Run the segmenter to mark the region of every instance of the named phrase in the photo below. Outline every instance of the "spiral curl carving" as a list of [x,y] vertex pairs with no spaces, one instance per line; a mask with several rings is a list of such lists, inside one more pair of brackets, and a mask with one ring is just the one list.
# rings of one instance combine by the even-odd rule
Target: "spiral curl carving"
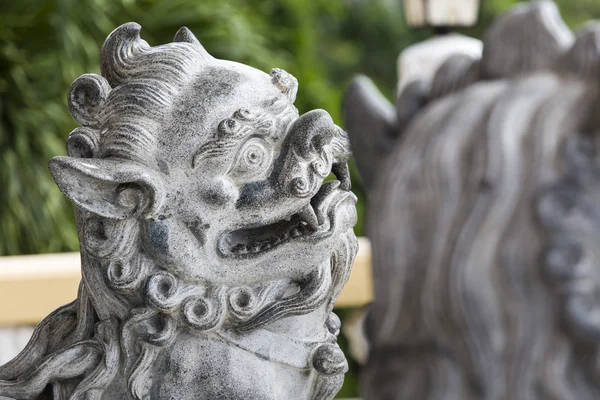
[[84,74],[73,82],[70,87],[68,93],[68,102],[69,110],[74,119],[84,127],[94,128],[98,128],[101,123],[99,116],[104,103],[107,98],[111,88],[107,80],[101,76],[94,74]]
[[225,315],[225,291],[221,288],[210,289],[207,296],[194,296],[190,297],[183,303],[182,308],[184,319],[189,325],[198,330],[203,331],[211,331],[216,329],[223,323]]
[[72,157],[83,158],[92,158],[97,154],[99,143],[99,139],[96,131],[85,127],[79,127],[72,131],[67,140],[67,154]]

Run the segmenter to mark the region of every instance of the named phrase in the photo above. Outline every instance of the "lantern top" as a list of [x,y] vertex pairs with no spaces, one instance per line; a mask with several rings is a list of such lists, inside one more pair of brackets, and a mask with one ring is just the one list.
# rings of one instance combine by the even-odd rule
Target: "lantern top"
[[414,28],[427,27],[468,27],[473,26],[477,23],[480,9],[480,0],[404,0],[403,4],[406,21],[409,26]]

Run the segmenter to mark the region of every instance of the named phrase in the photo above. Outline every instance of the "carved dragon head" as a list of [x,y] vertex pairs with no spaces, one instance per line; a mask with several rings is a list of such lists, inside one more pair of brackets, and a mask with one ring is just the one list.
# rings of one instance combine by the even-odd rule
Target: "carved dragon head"
[[[78,300],[66,314],[75,315],[71,330],[64,327],[66,339],[54,345],[53,350],[93,337],[102,342],[97,352],[89,350],[91,359],[103,358],[105,367],[93,371],[78,385],[56,379],[56,386],[81,396],[106,391],[118,397],[123,384],[134,398],[171,396],[178,384],[153,382],[150,377],[168,373],[158,364],[186,362],[168,355],[184,351],[185,343],[196,340],[191,353],[199,353],[197,340],[220,342],[197,357],[252,370],[261,366],[218,358],[229,351],[218,346],[240,349],[265,363],[269,360],[297,368],[310,384],[299,398],[330,398],[338,389],[347,363],[334,341],[340,324],[330,309],[347,278],[357,245],[352,231],[356,217],[347,164],[350,153],[347,136],[324,110],[315,110],[300,116],[294,104],[299,82],[291,75],[277,68],[267,74],[242,64],[212,58],[186,27],[177,32],[174,43],[150,48],[139,36],[141,26],[130,22],[112,32],[101,49],[101,75],[86,74],[75,81],[69,91],[69,111],[82,126],[71,133],[67,142],[68,156],[52,158],[49,168],[61,191],[74,203],[82,252],[83,279]],[[294,330],[276,321],[295,316],[311,328]],[[0,369],[0,378],[19,377],[27,371],[23,366]],[[201,388],[188,388],[211,399],[216,395],[205,380]],[[30,363],[43,357],[31,354],[35,341],[23,357]],[[284,353],[288,344],[298,360],[287,360]],[[43,322],[39,331],[55,325],[56,318]],[[245,339],[249,334],[264,335],[263,339]],[[332,171],[339,178],[323,183]],[[309,370],[327,378],[310,378]],[[51,381],[52,373],[36,385]],[[221,376],[221,382],[238,378]]]

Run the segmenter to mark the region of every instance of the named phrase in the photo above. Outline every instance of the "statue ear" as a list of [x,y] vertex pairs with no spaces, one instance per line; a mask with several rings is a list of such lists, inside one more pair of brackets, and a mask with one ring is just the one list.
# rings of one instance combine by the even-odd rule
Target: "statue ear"
[[152,170],[145,166],[128,161],[101,159],[89,159],[62,156],[52,158],[49,163],[49,168],[52,175],[59,188],[76,206],[103,217],[118,220],[122,220],[141,216],[152,217],[161,206],[164,195],[163,181],[159,173]]

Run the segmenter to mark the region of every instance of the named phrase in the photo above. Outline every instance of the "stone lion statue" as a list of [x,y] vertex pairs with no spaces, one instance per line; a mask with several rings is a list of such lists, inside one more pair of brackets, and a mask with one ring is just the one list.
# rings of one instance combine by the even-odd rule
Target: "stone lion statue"
[[360,172],[369,189],[367,233],[372,242],[375,298],[365,322],[370,351],[361,379],[362,398],[370,400],[593,399],[600,399],[600,144],[599,135],[600,24],[587,24],[575,35],[564,25],[554,3],[545,1],[521,4],[498,19],[485,34],[481,59],[458,54],[449,58],[429,81],[417,80],[406,85],[395,106],[388,103],[366,77],[356,78],[345,97],[345,121]]
[[[335,340],[341,324],[331,309],[350,271],[358,245],[352,229],[356,221],[355,197],[350,191],[347,161],[350,154],[347,136],[322,109],[299,116],[294,104],[298,80],[279,68],[267,74],[247,66],[211,57],[187,28],[180,29],[172,43],[152,48],[139,37],[140,25],[128,22],[111,33],[101,51],[101,75],[85,74],[72,83],[68,97],[71,114],[82,125],[71,133],[67,141],[68,156],[52,158],[49,168],[61,191],[74,203],[81,250],[82,280],[77,299],[49,315],[37,327],[29,344],[15,359],[0,368],[0,399],[332,399],[341,386],[347,363]],[[339,178],[323,183],[331,171]]]

